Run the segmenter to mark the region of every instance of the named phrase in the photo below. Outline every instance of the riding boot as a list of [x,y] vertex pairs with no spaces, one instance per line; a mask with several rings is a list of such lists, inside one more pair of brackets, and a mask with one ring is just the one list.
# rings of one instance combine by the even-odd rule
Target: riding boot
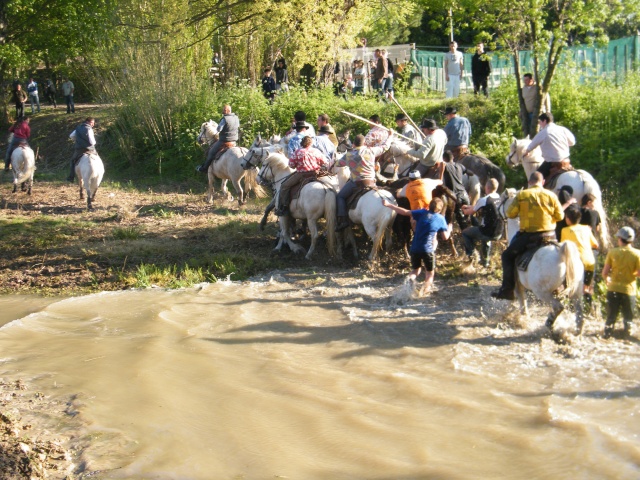
[[492,248],[492,246],[491,242],[482,242],[481,245],[481,262],[482,266],[486,268],[490,266],[490,260]]
[[336,232],[339,232],[347,228],[349,225],[348,217],[344,216],[340,216],[336,219],[338,220],[336,228]]
[[68,182],[73,182],[75,177],[75,158],[71,160],[71,162],[70,173],[67,179]]

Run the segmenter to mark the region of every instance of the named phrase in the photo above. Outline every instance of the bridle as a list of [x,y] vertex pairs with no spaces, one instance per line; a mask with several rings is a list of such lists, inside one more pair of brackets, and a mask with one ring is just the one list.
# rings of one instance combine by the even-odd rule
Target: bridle
[[248,170],[252,168],[257,167],[257,161],[255,165],[252,161],[255,157],[259,157],[260,159],[264,158],[265,147],[260,147],[260,156],[256,155],[257,147],[253,147],[247,152],[251,154],[247,160],[246,154],[244,160],[241,165],[244,170]]

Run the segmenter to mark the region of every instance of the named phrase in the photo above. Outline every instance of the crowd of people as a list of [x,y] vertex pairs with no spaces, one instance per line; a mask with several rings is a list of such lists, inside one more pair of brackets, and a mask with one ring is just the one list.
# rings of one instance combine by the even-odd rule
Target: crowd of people
[[[41,113],[40,100],[41,91],[50,106],[57,109],[57,89],[54,81],[48,78],[44,81],[44,85],[42,88],[32,76],[26,83],[26,92],[23,88],[22,84],[18,81],[14,81],[11,93],[11,98],[15,108],[15,118],[17,119],[25,116],[25,111],[24,111],[27,100],[29,101],[32,114]],[[73,83],[66,77],[63,76],[61,86],[67,109],[67,113],[75,113],[75,107],[73,99],[75,87]]]
[[[412,270],[408,278],[414,283],[424,267],[425,279],[421,292],[428,293],[433,285],[436,263],[437,239],[448,240],[452,231],[452,219],[444,220],[442,200],[432,195],[434,188],[443,185],[455,199],[454,217],[460,227],[467,261],[490,267],[492,243],[502,237],[505,222],[499,211],[498,181],[489,178],[483,186],[485,195],[471,206],[463,180],[466,171],[462,161],[469,152],[468,148],[472,130],[471,123],[450,106],[443,112],[447,123],[441,128],[433,118],[423,118],[418,128],[404,112],[395,116],[396,130],[384,127],[378,115],[372,115],[368,121],[371,127],[366,135],[357,135],[344,155],[337,156],[338,139],[327,114],[317,116],[317,132],[302,110],[294,113],[289,131],[284,136],[289,165],[294,171],[282,184],[274,204],[278,216],[288,215],[292,189],[301,182],[316,178],[319,172],[335,165],[349,168],[349,179],[337,194],[336,231],[342,231],[350,226],[347,201],[354,192],[388,182],[388,172],[381,171],[379,160],[395,140],[409,143],[406,154],[414,159],[409,170],[402,173],[406,180],[395,192],[408,199],[409,209],[383,201],[384,206],[411,218],[414,232],[410,252]],[[594,197],[587,193],[578,205],[566,187],[557,194],[544,186],[564,171],[570,169],[570,149],[577,141],[567,128],[556,124],[547,98],[538,117],[539,131],[525,150],[525,157],[539,146],[544,162],[530,177],[528,188],[517,193],[515,200],[505,212],[507,218],[520,218],[519,230],[502,253],[502,285],[492,296],[497,299],[515,300],[516,279],[515,263],[518,256],[528,249],[549,241],[570,241],[576,244],[585,268],[584,297],[587,304],[591,304],[598,248],[596,236],[601,220],[593,207]],[[629,333],[635,307],[636,277],[640,276],[640,251],[632,247],[636,233],[629,227],[624,227],[617,232],[618,247],[607,252],[602,275],[607,285],[607,316],[604,337],[611,336],[616,317],[622,312],[625,333]],[[32,114],[40,109],[38,84],[31,78],[24,93],[19,82],[14,89],[17,120],[10,130],[13,135],[5,156],[5,170],[9,169],[12,151],[26,143],[31,135],[29,118],[24,116],[24,103],[30,99]],[[218,139],[209,149],[206,161],[196,169],[205,174],[223,151],[236,145],[239,138],[240,121],[229,105],[225,105],[217,129]],[[69,135],[75,145],[68,180],[73,182],[76,162],[86,153],[95,153],[94,118],[88,118]],[[277,93],[287,89],[288,78],[285,61],[279,52],[273,67],[265,67],[262,87],[266,98],[272,101]],[[382,97],[393,96],[393,68],[385,51],[377,51],[373,79]],[[456,96],[463,69],[462,57],[454,41],[444,63],[450,88],[446,96]],[[473,60],[474,92],[488,94],[486,80],[490,72],[481,43]],[[527,73],[523,78],[526,90],[523,94],[528,113],[535,91],[531,75]],[[74,112],[73,83],[65,78],[62,87],[69,113]],[[357,61],[352,88],[356,94],[362,86],[362,64]],[[55,107],[55,85],[47,79],[44,93]],[[398,173],[391,168],[391,176]]]

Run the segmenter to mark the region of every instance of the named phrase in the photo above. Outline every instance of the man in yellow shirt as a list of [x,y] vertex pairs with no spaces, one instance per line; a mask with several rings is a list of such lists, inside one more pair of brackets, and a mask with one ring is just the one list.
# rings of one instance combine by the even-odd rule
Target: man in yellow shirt
[[564,217],[564,213],[557,197],[554,193],[543,188],[543,177],[541,173],[535,172],[529,177],[528,189],[520,191],[506,212],[507,218],[520,218],[520,231],[515,235],[507,249],[502,254],[503,275],[501,288],[490,295],[495,298],[510,300],[515,300],[515,264],[517,256],[526,251],[529,245],[541,242],[546,239],[555,240],[555,224]]
[[595,256],[592,249],[598,249],[598,243],[593,234],[590,226],[579,224],[582,216],[581,211],[576,208],[567,208],[565,211],[565,220],[568,226],[564,227],[561,232],[560,242],[571,241],[578,247],[581,260],[584,266],[584,299],[586,304],[590,306],[592,301],[592,285],[595,267]]
[[623,315],[625,335],[629,335],[634,314],[637,293],[636,278],[640,276],[640,250],[636,249],[631,246],[635,238],[635,231],[626,225],[620,229],[616,235],[618,240],[618,248],[613,249],[608,252],[602,274],[607,286],[607,317],[604,330],[604,338],[610,338],[619,312]]

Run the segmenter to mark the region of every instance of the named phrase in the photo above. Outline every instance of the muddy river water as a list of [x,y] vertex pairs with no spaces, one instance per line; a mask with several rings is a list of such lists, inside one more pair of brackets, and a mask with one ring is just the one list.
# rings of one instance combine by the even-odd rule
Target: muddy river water
[[[53,427],[70,435],[78,453],[77,468],[93,479],[305,479],[640,478],[640,345],[635,341],[598,339],[602,321],[588,319],[584,336],[563,346],[553,342],[543,330],[544,310],[537,307],[528,319],[505,313],[508,304],[487,299],[487,288],[464,284],[442,285],[430,298],[404,298],[401,284],[373,278],[310,274],[302,278],[276,276],[253,282],[223,282],[175,292],[158,289],[106,293],[65,299],[4,297],[0,302],[0,377],[25,379],[46,395],[69,403],[67,418]],[[559,319],[559,329],[571,327],[570,315]]]

